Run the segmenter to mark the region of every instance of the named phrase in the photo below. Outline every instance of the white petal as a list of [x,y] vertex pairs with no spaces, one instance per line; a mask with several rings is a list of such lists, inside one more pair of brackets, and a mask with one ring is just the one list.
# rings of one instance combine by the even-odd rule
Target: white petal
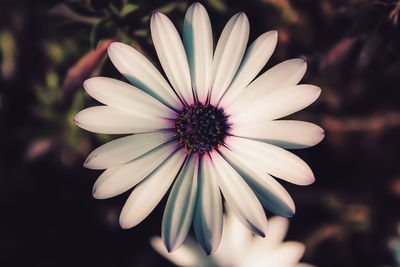
[[84,87],[88,94],[100,102],[111,107],[128,113],[137,114],[146,114],[158,117],[167,118],[174,118],[175,116],[174,112],[146,93],[127,83],[114,79],[103,77],[95,77],[89,79],[84,82]]
[[289,219],[278,216],[275,216],[269,219],[269,228],[267,232],[268,238],[267,238],[265,243],[271,246],[271,248],[273,247],[277,247],[279,244],[283,242],[285,236],[286,236],[289,224]]
[[313,85],[303,84],[279,90],[265,96],[256,103],[247,103],[240,112],[235,113],[231,110],[225,112],[232,115],[229,119],[230,122],[237,125],[251,123],[255,122],[259,123],[284,117],[303,109],[311,104],[319,97],[321,90],[319,87]]
[[75,116],[74,121],[79,127],[92,132],[108,134],[122,134],[141,133],[160,130],[161,129],[168,129],[174,126],[169,120],[146,115],[136,115],[127,113],[108,106],[95,106],[82,110]]
[[297,263],[299,264],[295,264],[294,267],[316,267],[316,266],[311,264],[305,263]]
[[120,215],[120,226],[125,229],[133,227],[140,223],[147,217],[160,201],[167,191],[176,176],[184,161],[186,156],[182,149],[172,155],[148,177],[134,189],[125,204]]
[[243,91],[256,76],[261,70],[265,65],[271,56],[276,46],[278,37],[277,31],[270,31],[263,34],[256,39],[247,49],[245,55],[241,64],[231,84],[227,90],[221,101],[220,105],[223,107],[228,105],[230,105],[226,103],[232,103],[235,98]]
[[128,190],[140,182],[150,174],[154,170],[170,155],[171,155],[176,148],[176,144],[173,141],[160,146],[134,160],[120,166],[110,168],[103,172],[97,180],[93,188],[93,196],[98,199],[102,199],[112,197],[120,194]]
[[226,138],[225,142],[229,149],[231,149],[234,153],[238,153],[242,160],[246,157],[249,158],[245,161],[251,162],[252,166],[272,175],[297,185],[308,185],[314,182],[315,180],[313,173],[306,163],[294,154],[276,146],[261,142],[248,139],[232,137]]
[[202,4],[196,2],[189,7],[186,14],[184,23],[183,36],[184,44],[189,63],[191,75],[192,86],[200,102],[205,103],[207,98],[211,80],[212,61],[213,53],[213,43],[212,30],[210,20],[206,10]]
[[238,218],[248,229],[261,236],[265,236],[267,225],[267,219],[264,211],[259,201],[256,196],[242,178],[222,157],[219,153],[214,151],[214,152],[210,154],[212,160],[214,172],[218,173],[214,176],[228,205],[236,215]]
[[151,18],[151,35],[159,60],[170,82],[175,90],[182,100],[183,100],[188,104],[194,104],[192,91],[189,67],[185,51],[180,37],[174,25],[163,13],[155,12]]
[[158,132],[131,135],[114,140],[103,145],[97,148],[92,152],[89,155],[85,161],[84,167],[91,169],[104,169],[123,164],[138,157],[173,138],[174,134],[169,131],[162,131]]
[[288,229],[289,219],[277,216],[273,216],[269,221],[269,225],[266,238],[254,238],[253,240],[252,247],[251,251],[252,255],[259,255],[259,256],[263,255],[265,251],[269,251],[273,254],[277,248],[281,246]]
[[192,219],[196,200],[197,192],[198,162],[198,156],[191,156],[187,160],[174,185],[169,196],[164,212],[162,224],[162,238],[169,252],[173,251],[181,245],[185,239],[192,223]]
[[257,236],[255,241],[259,241],[252,245],[243,261],[243,266],[248,267],[273,267],[277,266],[282,267],[291,267],[296,266],[302,256],[303,256],[305,247],[302,243],[296,242],[286,242],[282,244],[278,247],[272,250],[268,250],[268,247],[263,247],[263,240]]
[[164,257],[176,265],[179,266],[191,267],[196,266],[210,266],[212,261],[212,257],[206,257],[204,253],[197,244],[193,240],[189,240],[185,241],[183,245],[174,252],[170,253],[165,246],[161,238],[157,237],[153,237],[151,240],[151,244],[154,249]]
[[220,151],[224,157],[242,177],[252,189],[262,204],[264,206],[274,213],[281,216],[290,217],[295,213],[295,206],[293,201],[288,192],[273,178],[265,172],[265,168],[262,166],[256,165],[252,159],[236,151],[232,151],[224,147],[220,147]]
[[217,260],[220,266],[230,266],[231,263],[239,263],[251,243],[253,236],[251,232],[241,223],[230,207],[226,205],[226,215],[224,218],[223,230],[222,235],[221,242],[218,248],[213,255]]
[[305,248],[304,244],[297,242],[289,241],[291,242],[286,242],[276,249],[272,251],[273,253],[258,254],[258,258],[257,263],[250,266],[260,267],[271,266],[288,267],[292,267],[296,265],[304,254]]
[[259,102],[261,98],[273,92],[286,87],[290,87],[298,84],[304,75],[306,71],[307,65],[303,59],[297,58],[295,59],[287,60],[273,67],[260,76],[251,83],[246,89],[242,91],[239,98],[233,99],[236,101],[226,102],[225,104],[230,106],[231,112],[230,114],[237,112],[244,106],[249,103]]
[[231,135],[242,137],[265,142],[285,148],[290,149],[296,149],[309,147],[318,144],[324,137],[324,130],[320,127],[312,123],[301,121],[279,120],[269,121],[257,123],[242,124],[236,127],[232,127],[230,130]]
[[215,170],[212,169],[211,160],[206,154],[201,159],[201,160],[198,184],[198,192],[194,220],[194,229],[198,242],[208,255],[215,251],[220,243],[222,231],[223,214],[221,197],[219,188],[215,180]]
[[233,16],[228,22],[224,28],[218,41],[213,60],[213,68],[212,66],[213,79],[210,104],[216,105],[231,82],[239,66],[244,54],[249,36],[249,23],[246,14],[242,12]]
[[119,71],[123,75],[133,84],[166,105],[176,110],[180,109],[181,105],[175,93],[160,73],[150,61],[142,54],[130,46],[119,42],[113,42],[108,48],[108,53],[111,60],[114,65]]

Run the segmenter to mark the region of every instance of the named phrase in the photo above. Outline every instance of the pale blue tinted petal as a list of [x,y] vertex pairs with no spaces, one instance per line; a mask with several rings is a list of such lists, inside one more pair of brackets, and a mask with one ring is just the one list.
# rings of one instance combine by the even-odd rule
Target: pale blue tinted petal
[[114,42],[109,46],[108,51],[109,56],[112,62],[122,75],[124,75],[131,83],[161,102],[170,107],[176,110],[180,110],[181,104],[178,98],[168,83],[150,61],[141,53],[132,47],[128,45],[118,42]]
[[253,232],[264,237],[267,229],[267,219],[264,211],[259,201],[254,193],[242,178],[223,158],[217,151],[210,153],[216,173],[215,178],[228,205],[233,211],[243,225]]
[[295,149],[306,148],[318,144],[325,136],[324,130],[320,127],[312,123],[302,121],[286,120],[275,120],[273,121],[269,121],[258,123],[250,123],[231,128],[229,133],[232,135],[265,142],[285,148],[290,149]]
[[209,17],[203,5],[196,2],[189,7],[185,17],[183,35],[184,44],[189,63],[191,75],[192,86],[200,102],[205,103],[210,88],[213,53],[213,41],[211,25]]
[[242,12],[232,17],[225,26],[223,32],[222,32],[217,44],[213,60],[213,65],[212,70],[213,78],[210,102],[212,105],[216,105],[231,82],[242,60],[246,47],[249,35],[249,24],[247,16]]
[[295,59],[287,60],[273,67],[254,80],[254,81],[243,90],[239,97],[228,103],[232,109],[232,110],[236,110],[240,107],[243,107],[247,102],[252,104],[260,100],[264,96],[280,89],[293,86],[299,83],[306,71],[307,66],[306,62],[302,59],[297,58]]
[[222,234],[222,230],[223,216],[221,195],[217,184],[215,180],[215,176],[216,174],[211,161],[208,155],[204,155],[201,160],[199,176],[198,192],[194,218],[194,230],[198,241],[200,245],[205,251],[207,254],[211,254],[218,246],[220,242]]
[[110,168],[103,172],[97,180],[93,188],[93,196],[98,199],[102,199],[112,197],[122,193],[128,190],[140,182],[154,170],[176,149],[176,145],[174,141],[172,141],[154,149],[151,151],[123,165]]
[[267,143],[231,136],[224,141],[228,148],[251,164],[254,169],[256,168],[265,173],[267,173],[292,183],[299,185],[308,185],[314,182],[315,180],[313,173],[309,166],[304,161],[294,154],[282,148]]
[[97,148],[91,152],[85,161],[84,166],[90,169],[104,169],[123,164],[140,156],[158,146],[173,138],[174,134],[169,131],[160,131],[156,132],[131,135],[111,141]]
[[272,212],[278,215],[286,217],[291,217],[295,212],[295,206],[293,201],[288,192],[273,178],[269,175],[261,168],[252,163],[252,159],[223,147],[220,150],[224,158],[228,161],[247,183],[252,189],[262,204]]
[[157,117],[146,115],[140,115],[128,113],[122,111],[108,106],[94,106],[80,111],[74,118],[75,123],[81,128],[91,132],[107,134],[123,134],[142,133],[161,130],[159,129],[168,129],[174,126],[169,119],[164,119]]
[[182,165],[185,159],[185,154],[182,150],[178,150],[166,160],[142,182],[134,189],[125,204],[120,215],[120,224],[122,228],[127,229],[135,226],[141,222],[150,214],[166,193]]
[[198,165],[198,157],[193,155],[188,158],[173,187],[169,196],[164,212],[162,224],[162,238],[169,252],[173,251],[181,245],[185,239],[190,228],[192,221],[193,214],[196,201],[197,189]]
[[243,91],[256,76],[261,70],[267,62],[271,56],[276,46],[278,37],[277,31],[270,31],[263,34],[256,39],[247,49],[240,66],[233,80],[222,99],[220,105],[223,107],[227,105],[227,103],[232,103]]
[[151,96],[131,84],[114,79],[105,77],[95,77],[86,80],[84,83],[84,87],[88,94],[100,102],[113,108],[121,110],[128,113],[150,115],[163,118],[175,118],[176,116],[173,111]]
[[233,110],[229,108],[226,110],[227,114],[233,115],[229,118],[230,122],[236,125],[251,123],[261,123],[270,120],[278,119],[289,115],[301,110],[315,102],[322,90],[317,86],[306,84],[302,84],[278,90],[266,95],[254,102],[245,103],[242,110]]
[[159,59],[164,71],[175,91],[184,102],[190,105],[194,103],[193,98],[193,94],[191,84],[190,71],[186,55],[182,41],[174,25],[163,13],[155,12],[151,18],[150,26],[152,39]]

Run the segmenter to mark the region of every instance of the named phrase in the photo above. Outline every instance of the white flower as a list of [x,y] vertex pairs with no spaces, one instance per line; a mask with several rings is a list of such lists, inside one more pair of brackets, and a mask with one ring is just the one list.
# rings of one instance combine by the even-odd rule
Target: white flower
[[246,49],[249,33],[249,23],[245,13],[240,13],[232,17],[224,28],[214,53],[211,26],[207,12],[201,4],[195,3],[187,10],[183,34],[184,44],[172,22],[162,13],[154,13],[151,19],[151,34],[158,57],[172,87],[149,61],[135,49],[122,43],[111,43],[108,52],[114,65],[134,86],[118,80],[101,77],[92,78],[85,81],[84,86],[89,95],[105,105],[88,108],[76,114],[75,122],[82,128],[93,132],[111,134],[133,134],[110,142],[94,150],[85,161],[84,166],[91,169],[106,169],[96,182],[93,189],[94,197],[100,199],[116,196],[135,186],[120,214],[120,223],[122,228],[131,228],[144,220],[160,201],[175,180],[164,213],[162,225],[162,237],[170,252],[182,244],[191,226],[192,220],[197,239],[207,253],[213,252],[218,246],[222,232],[222,203],[220,191],[235,214],[245,226],[261,236],[265,235],[267,221],[262,205],[277,215],[289,217],[295,213],[295,206],[289,194],[271,175],[298,185],[308,185],[314,182],[313,173],[303,160],[282,148],[303,148],[315,145],[323,139],[324,131],[312,123],[277,119],[301,110],[315,101],[320,93],[320,88],[312,85],[297,85],[306,71],[306,62],[301,59],[288,60],[272,68],[253,80],[272,54],[277,42],[277,31],[265,32]]
[[229,211],[225,217],[222,237],[220,245],[213,255],[207,256],[194,241],[189,238],[184,242],[182,246],[170,254],[165,247],[161,238],[157,237],[152,237],[151,244],[156,251],[173,263],[179,266],[203,266],[250,267],[305,267],[310,265],[303,263],[298,263],[304,253],[305,247],[302,243],[292,241],[282,242],[286,234],[288,227],[288,219],[276,216],[270,219],[266,238],[262,238],[254,235],[239,222]]
[[397,265],[395,266],[400,266],[400,223],[398,223],[397,228],[397,236],[394,237],[390,239],[388,245],[391,252],[394,260]]

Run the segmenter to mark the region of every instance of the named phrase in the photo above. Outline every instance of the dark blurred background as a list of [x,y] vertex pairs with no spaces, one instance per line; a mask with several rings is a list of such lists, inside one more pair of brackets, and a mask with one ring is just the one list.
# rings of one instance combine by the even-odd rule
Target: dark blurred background
[[[118,223],[119,213],[129,193],[107,200],[94,200],[91,195],[92,186],[100,172],[84,169],[81,164],[91,150],[115,137],[89,133],[75,126],[71,118],[80,110],[95,103],[83,92],[82,83],[86,78],[98,75],[121,78],[106,56],[106,46],[115,39],[131,45],[148,56],[159,66],[149,33],[149,18],[154,10],[168,14],[181,33],[185,11],[192,2],[181,1],[95,0],[55,1],[33,0],[0,0],[0,208],[0,266],[157,266],[170,264],[149,247],[150,236],[160,235],[161,219],[165,199],[143,223],[130,230],[121,230]],[[287,239],[304,242],[307,247],[303,261],[319,266],[400,266],[400,148],[400,58],[399,1],[325,0],[252,0],[244,1],[204,0],[204,4],[210,14],[215,42],[229,18],[237,12],[245,10],[251,25],[250,42],[265,31],[276,29],[280,32],[278,46],[266,68],[293,57],[304,57],[308,63],[308,70],[302,82],[316,84],[322,88],[322,95],[315,104],[291,117],[317,123],[327,131],[326,138],[316,147],[294,152],[312,166],[317,182],[306,188],[283,183],[297,204],[297,213],[292,219]]]

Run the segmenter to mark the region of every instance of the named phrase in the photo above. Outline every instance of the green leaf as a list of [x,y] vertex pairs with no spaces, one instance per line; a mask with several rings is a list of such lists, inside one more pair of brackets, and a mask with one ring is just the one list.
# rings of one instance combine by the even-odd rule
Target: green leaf
[[137,29],[139,30],[135,30],[133,33],[134,36],[140,37],[144,37],[148,36],[149,33],[147,29]]
[[208,4],[218,11],[222,13],[227,11],[227,7],[224,1],[222,0],[207,0]]
[[11,32],[7,31],[4,31],[0,32],[0,52],[1,56],[0,63],[0,76],[1,76],[6,79],[10,79],[14,74],[16,69],[16,59],[17,53],[16,44],[16,40],[14,36]]
[[124,17],[130,14],[135,11],[139,8],[139,5],[133,4],[127,4],[125,5],[124,5],[120,13],[120,16],[123,17]]
[[109,141],[113,140],[113,137],[110,135],[104,134],[100,134],[96,133],[95,136],[101,143],[109,142]]
[[160,8],[156,9],[156,11],[163,13],[169,13],[178,7],[181,4],[178,2],[175,2],[168,4]]

